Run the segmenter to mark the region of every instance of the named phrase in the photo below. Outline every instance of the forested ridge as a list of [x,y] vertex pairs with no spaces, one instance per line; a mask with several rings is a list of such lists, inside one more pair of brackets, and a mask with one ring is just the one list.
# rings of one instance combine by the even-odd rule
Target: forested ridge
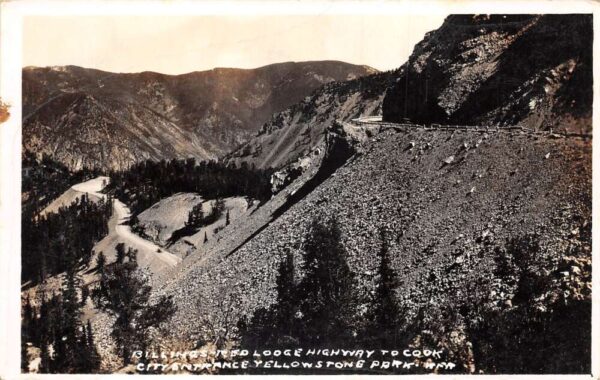
[[112,202],[110,198],[95,202],[90,200],[88,194],[84,194],[69,206],[60,208],[57,213],[48,213],[44,215],[34,217],[30,220],[23,218],[22,227],[22,281],[42,282],[49,276],[75,269],[80,266],[88,264],[92,256],[93,245],[108,234],[108,221],[112,214]]
[[268,199],[272,196],[270,180],[271,170],[258,170],[244,165],[237,167],[213,161],[204,161],[198,162],[194,159],[178,160],[145,161],[134,165],[123,171],[115,171],[110,174],[111,182],[107,188],[108,192],[129,206],[134,216],[151,206],[161,199],[180,192],[195,192],[208,199],[213,199],[234,196],[244,196],[263,201]]
[[77,171],[71,171],[63,164],[45,155],[38,159],[32,152],[24,152],[22,162],[22,170],[23,170],[21,190],[22,194],[22,210],[23,220],[27,221],[70,187],[75,184],[97,176],[99,171],[85,168]]

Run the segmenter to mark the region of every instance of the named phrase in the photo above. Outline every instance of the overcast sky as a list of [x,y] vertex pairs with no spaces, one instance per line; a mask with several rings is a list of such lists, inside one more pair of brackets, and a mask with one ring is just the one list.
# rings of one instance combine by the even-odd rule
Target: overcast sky
[[178,74],[221,67],[253,68],[277,62],[319,60],[339,60],[357,64],[365,64],[380,70],[397,68],[407,59],[415,44],[421,40],[426,32],[438,28],[444,17],[438,15],[426,16],[338,15],[292,16],[264,16],[82,16],[28,16],[24,18],[23,43],[23,66],[75,65],[117,72],[153,71],[170,74]]

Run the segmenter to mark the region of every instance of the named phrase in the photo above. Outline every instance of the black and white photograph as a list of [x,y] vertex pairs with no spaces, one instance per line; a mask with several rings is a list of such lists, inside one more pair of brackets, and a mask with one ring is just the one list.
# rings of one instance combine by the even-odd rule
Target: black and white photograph
[[595,2],[547,2],[548,7],[494,7],[483,2],[432,2],[422,8],[415,2],[229,2],[229,7],[209,2],[95,2],[94,9],[79,1],[66,3],[11,1],[2,3],[2,76],[0,102],[3,267],[2,322],[6,338],[1,378],[42,378],[45,374],[258,375],[574,375],[597,379],[597,354],[597,287],[592,293],[592,170],[595,18]]

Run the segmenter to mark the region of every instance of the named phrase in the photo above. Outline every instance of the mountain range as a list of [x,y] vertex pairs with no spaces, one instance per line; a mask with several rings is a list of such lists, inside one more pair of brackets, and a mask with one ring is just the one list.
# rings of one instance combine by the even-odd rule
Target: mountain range
[[23,69],[23,150],[47,155],[73,169],[83,168],[122,169],[144,159],[158,160],[180,157],[194,157],[200,159],[213,159],[231,150],[255,134],[272,115],[300,101],[323,84],[356,78],[376,72],[373,68],[336,61],[317,61],[313,62],[285,62],[252,69],[217,68],[212,70],[172,76],[151,72],[133,73],[114,73],[72,66],[48,67],[44,68],[28,67]]

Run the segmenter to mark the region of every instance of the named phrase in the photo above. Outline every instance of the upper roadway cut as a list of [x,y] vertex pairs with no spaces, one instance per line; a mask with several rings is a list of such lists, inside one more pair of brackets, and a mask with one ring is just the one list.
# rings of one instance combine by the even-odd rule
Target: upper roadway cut
[[407,130],[415,129],[424,130],[432,130],[455,131],[478,133],[485,132],[515,132],[530,135],[538,135],[559,138],[564,137],[587,138],[591,138],[592,134],[565,132],[555,132],[551,130],[535,130],[517,125],[504,127],[478,126],[449,125],[433,124],[428,125],[408,123],[398,123],[383,121],[381,116],[365,116],[353,119],[348,123],[340,123],[346,126],[350,124],[361,126],[377,126],[384,129]]

